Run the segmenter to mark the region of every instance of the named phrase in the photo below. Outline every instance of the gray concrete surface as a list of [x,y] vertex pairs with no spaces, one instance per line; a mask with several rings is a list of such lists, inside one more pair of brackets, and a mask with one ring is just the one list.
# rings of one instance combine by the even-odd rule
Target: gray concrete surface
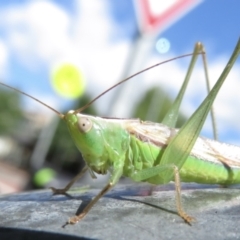
[[185,210],[197,220],[192,226],[187,225],[176,213],[175,201],[173,185],[162,186],[155,188],[151,196],[149,195],[150,189],[149,185],[137,184],[131,185],[118,185],[111,192],[101,199],[84,219],[76,225],[68,225],[64,228],[61,227],[66,221],[70,217],[87,204],[92,197],[95,196],[99,189],[90,189],[86,192],[76,191],[69,191],[70,197],[60,195],[52,196],[51,190],[44,190],[28,192],[10,195],[4,195],[0,196],[0,240],[9,239],[52,239],[145,239],[205,239],[209,240],[214,239],[240,239],[240,191],[239,187],[225,188],[221,188],[213,186],[205,187],[193,184],[183,184],[182,196]]

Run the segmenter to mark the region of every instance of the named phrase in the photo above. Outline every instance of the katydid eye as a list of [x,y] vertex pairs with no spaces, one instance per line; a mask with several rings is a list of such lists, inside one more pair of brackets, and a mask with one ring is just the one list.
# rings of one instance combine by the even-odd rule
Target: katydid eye
[[81,132],[85,133],[89,131],[89,129],[90,131],[92,127],[92,123],[88,118],[84,117],[80,117],[82,118],[79,118],[78,123],[78,127]]

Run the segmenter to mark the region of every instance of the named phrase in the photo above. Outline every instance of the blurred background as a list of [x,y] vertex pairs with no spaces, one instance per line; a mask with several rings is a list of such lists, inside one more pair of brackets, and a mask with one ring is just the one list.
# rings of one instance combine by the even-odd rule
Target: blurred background
[[[154,64],[182,54],[191,53],[196,42],[201,41],[204,45],[207,52],[209,73],[212,86],[216,81],[228,60],[239,37],[240,28],[239,1],[226,2],[215,0],[210,1],[190,0],[172,0],[165,3],[155,0],[87,0],[51,0],[47,1],[15,0],[6,1],[0,0],[0,77],[2,82],[25,92],[46,103],[60,112],[64,113],[71,109],[77,109],[85,104],[118,81],[134,73]],[[51,186],[62,187],[85,166],[80,154],[74,145],[63,122],[59,121],[58,116],[50,110],[29,98],[0,85],[0,193],[8,193]],[[190,58],[183,58],[163,65],[142,74],[107,94],[83,112],[91,115],[126,118],[135,117],[156,122],[160,122],[169,106],[178,92],[185,76]],[[238,61],[216,100],[215,109],[219,139],[223,142],[240,145],[240,126],[239,122],[240,102],[239,92],[240,86],[240,61]],[[178,127],[191,115],[207,94],[204,79],[204,74],[201,61],[198,60],[181,109]],[[211,123],[208,119],[202,132],[203,136],[212,138]],[[82,181],[88,183],[88,178]]]

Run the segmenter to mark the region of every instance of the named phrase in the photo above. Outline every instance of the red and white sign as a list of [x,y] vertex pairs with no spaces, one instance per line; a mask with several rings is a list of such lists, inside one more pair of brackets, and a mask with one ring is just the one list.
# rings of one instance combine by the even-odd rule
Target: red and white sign
[[135,0],[135,6],[138,18],[139,28],[142,33],[151,33],[161,31],[171,24],[179,18],[184,15],[194,7],[202,1],[200,0]]

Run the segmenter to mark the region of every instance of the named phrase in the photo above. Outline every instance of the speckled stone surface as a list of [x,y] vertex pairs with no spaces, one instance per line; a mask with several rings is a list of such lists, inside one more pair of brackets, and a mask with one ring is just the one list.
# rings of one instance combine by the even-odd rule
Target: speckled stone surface
[[20,193],[11,195],[4,195],[0,196],[0,239],[42,239],[112,239],[212,239],[240,239],[240,191],[239,186],[230,189],[215,187],[216,186],[205,188],[193,184],[183,185],[182,195],[184,208],[191,216],[195,217],[197,221],[190,226],[185,223],[176,213],[175,196],[173,185],[161,186],[154,189],[150,196],[150,186],[139,184],[131,185],[118,185],[108,194],[100,200],[83,220],[75,225],[68,225],[64,228],[62,227],[68,219],[83,208],[90,200],[94,196],[99,192],[99,189],[89,189],[85,192],[79,191],[69,191],[71,197],[63,195],[57,195],[53,196],[50,190],[44,190]]

